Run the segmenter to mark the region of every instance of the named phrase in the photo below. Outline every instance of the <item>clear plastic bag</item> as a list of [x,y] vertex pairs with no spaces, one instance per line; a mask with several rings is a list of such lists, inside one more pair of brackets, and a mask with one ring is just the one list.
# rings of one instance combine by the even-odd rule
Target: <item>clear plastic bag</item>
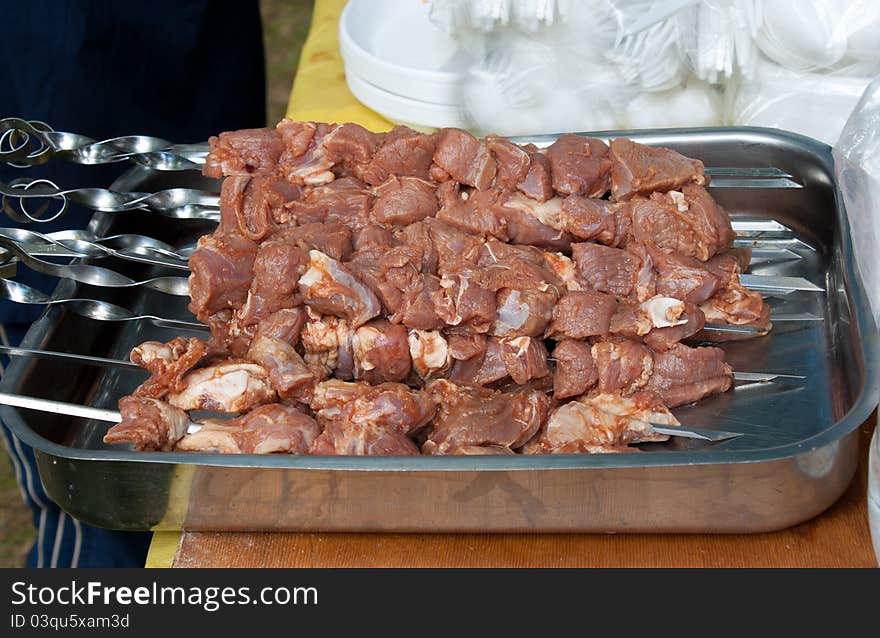
[[834,149],[835,170],[845,203],[852,233],[856,262],[869,297],[876,323],[880,327],[880,268],[877,263],[880,250],[880,76],[867,89],[850,116]]
[[461,81],[461,107],[472,129],[511,135],[566,131],[679,126],[750,125],[785,128],[833,144],[861,93],[880,68],[880,3],[876,0],[432,0],[431,19],[454,36],[476,62]]

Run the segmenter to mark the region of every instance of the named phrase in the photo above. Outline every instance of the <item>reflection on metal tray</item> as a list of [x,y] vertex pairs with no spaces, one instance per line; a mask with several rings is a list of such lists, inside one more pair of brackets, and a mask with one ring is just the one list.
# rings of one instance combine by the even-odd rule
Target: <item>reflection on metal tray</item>
[[[828,291],[824,294],[798,292],[769,300],[774,313],[808,313],[826,320],[782,323],[768,337],[723,345],[734,370],[789,373],[806,378],[749,385],[674,411],[684,425],[709,426],[745,433],[741,438],[715,444],[682,439],[644,446],[641,454],[486,457],[430,457],[396,458],[257,456],[134,452],[103,445],[104,423],[3,408],[0,413],[20,438],[36,449],[41,477],[50,496],[75,516],[93,524],[120,529],[486,531],[605,531],[754,532],[788,527],[820,513],[839,497],[853,476],[858,454],[856,431],[876,403],[878,388],[878,338],[853,264],[851,240],[842,201],[834,181],[830,148],[812,140],[775,130],[732,128],[617,133],[649,144],[670,146],[713,167],[769,169],[769,180],[782,173],[791,183],[754,188],[764,173],[758,171],[740,186],[727,182],[712,193],[735,217],[780,221],[797,235],[787,246],[801,258],[753,265],[752,273],[804,277]],[[138,370],[80,368],[46,358],[13,361],[0,385],[0,390],[110,408],[144,378]],[[22,346],[124,358],[132,346],[147,339],[170,340],[177,332],[145,322],[117,324],[90,321],[51,307],[29,330]],[[180,248],[212,228],[205,220],[172,221],[148,214],[108,215],[96,213],[90,229],[97,234],[142,233]],[[187,319],[186,300],[147,290],[87,290],[82,292],[135,310]],[[217,189],[217,184],[194,173],[152,173],[139,167],[122,176],[114,189],[147,191],[178,186]],[[67,297],[78,291],[77,284],[63,280],[53,294]],[[130,263],[132,277],[152,276],[157,271]]]

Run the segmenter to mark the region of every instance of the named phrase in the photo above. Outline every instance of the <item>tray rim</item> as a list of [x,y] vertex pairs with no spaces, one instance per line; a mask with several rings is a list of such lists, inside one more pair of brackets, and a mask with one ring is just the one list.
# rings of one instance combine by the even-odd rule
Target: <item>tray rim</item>
[[[696,456],[681,451],[653,452],[649,454],[601,455],[480,456],[358,457],[350,456],[328,457],[284,455],[231,455],[173,452],[138,452],[126,450],[89,450],[57,444],[39,435],[28,426],[17,408],[0,405],[0,416],[17,437],[37,451],[59,458],[82,461],[156,463],[160,464],[275,469],[401,472],[533,471],[696,466],[771,462],[794,458],[834,444],[856,429],[870,416],[880,397],[880,335],[868,306],[865,291],[854,261],[851,231],[842,195],[834,175],[834,161],[831,147],[812,138],[783,130],[759,127],[700,127],[589,132],[591,136],[606,138],[624,136],[655,145],[673,142],[682,134],[733,137],[742,142],[761,143],[773,138],[798,146],[827,170],[834,193],[846,295],[860,346],[856,350],[862,363],[864,382],[848,411],[828,428],[801,441],[755,450],[704,449]],[[30,347],[49,325],[51,306],[31,325],[22,344]],[[12,362],[0,382],[0,390],[9,390],[28,362],[20,359]],[[559,135],[550,134],[516,139],[537,142],[551,141]],[[106,223],[97,212],[89,226]],[[55,293],[74,282],[61,280]]]

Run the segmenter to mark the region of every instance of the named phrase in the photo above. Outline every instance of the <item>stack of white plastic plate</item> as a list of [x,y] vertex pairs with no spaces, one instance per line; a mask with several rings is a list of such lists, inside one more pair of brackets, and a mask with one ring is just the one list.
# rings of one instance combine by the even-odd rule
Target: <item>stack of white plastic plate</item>
[[460,105],[460,86],[471,59],[458,44],[429,20],[430,3],[425,0],[350,0],[341,14],[339,25],[339,40],[349,88],[359,101],[394,122],[424,128],[466,125]]

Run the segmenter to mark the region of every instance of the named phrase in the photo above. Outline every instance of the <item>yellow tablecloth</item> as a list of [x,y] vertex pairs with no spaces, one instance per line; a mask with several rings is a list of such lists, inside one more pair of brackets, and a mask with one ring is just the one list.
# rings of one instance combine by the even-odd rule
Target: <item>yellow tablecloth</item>
[[[347,0],[315,0],[310,30],[302,50],[299,65],[291,92],[286,115],[291,119],[331,122],[354,122],[375,131],[385,131],[393,127],[392,123],[357,101],[346,85],[344,67],[338,41],[338,20]],[[180,532],[156,532],[153,536],[145,567],[171,567],[180,541]]]
[[302,51],[287,110],[287,116],[293,119],[332,122],[353,122],[375,131],[389,130],[394,125],[380,115],[361,104],[351,93],[345,80],[344,67],[338,40],[338,21],[346,0],[316,0],[314,8],[310,30]]

